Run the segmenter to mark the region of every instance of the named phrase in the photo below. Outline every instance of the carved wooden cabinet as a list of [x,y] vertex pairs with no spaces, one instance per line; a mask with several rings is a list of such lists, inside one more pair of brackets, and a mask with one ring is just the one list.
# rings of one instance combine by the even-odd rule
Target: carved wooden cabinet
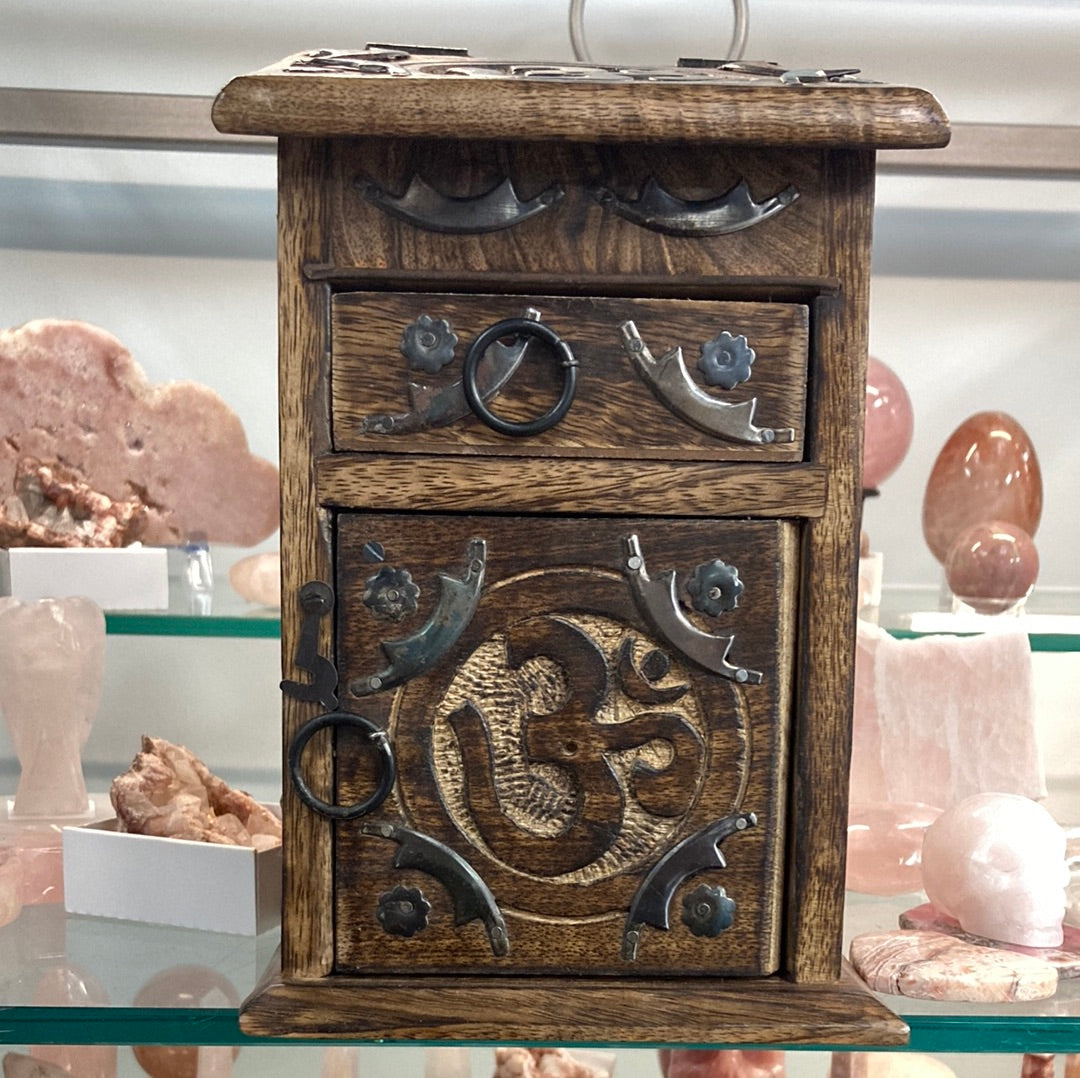
[[214,106],[222,130],[279,135],[283,624],[286,868],[281,977],[249,1001],[242,1021],[251,1032],[433,1039],[659,1042],[900,1042],[904,1025],[842,974],[840,948],[868,277],[874,148],[941,146],[949,136],[943,114],[929,94],[832,73],[694,60],[665,71],[486,62],[455,54],[374,46],[359,52],[313,51],[230,83]]

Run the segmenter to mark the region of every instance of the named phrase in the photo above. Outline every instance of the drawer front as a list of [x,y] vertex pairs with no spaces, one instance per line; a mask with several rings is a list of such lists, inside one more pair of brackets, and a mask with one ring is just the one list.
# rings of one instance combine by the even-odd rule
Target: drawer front
[[516,142],[336,140],[329,145],[330,257],[336,266],[431,274],[478,273],[640,277],[729,276],[811,277],[824,273],[824,242],[828,221],[823,152],[638,143],[631,146]]
[[[334,445],[337,450],[719,460],[800,460],[803,452],[808,350],[808,308],[797,304],[615,298],[355,292],[335,295],[332,302],[332,400]],[[513,319],[516,326],[489,342],[493,326]]]
[[[792,658],[795,527],[781,522],[418,516],[344,513],[337,516],[337,642],[343,706],[388,733],[398,777],[387,797],[367,814],[337,826],[335,845],[335,956],[338,972],[388,971],[559,972],[764,974],[777,969],[787,740]],[[337,743],[336,800],[346,806],[368,800],[384,772],[366,735],[340,730]]]

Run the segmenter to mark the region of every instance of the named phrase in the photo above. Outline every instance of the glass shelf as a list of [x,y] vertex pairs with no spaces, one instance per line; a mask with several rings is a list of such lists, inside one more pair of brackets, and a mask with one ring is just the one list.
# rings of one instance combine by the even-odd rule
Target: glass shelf
[[[250,993],[272,963],[278,942],[278,931],[251,938],[69,915],[58,904],[26,907],[16,921],[0,929],[0,1044],[296,1044],[287,1038],[249,1038],[239,1031],[236,1001]],[[878,997],[903,1016],[912,1029],[910,1050],[924,1052],[1080,1052],[1080,982],[1063,982],[1055,999],[1032,1004],[992,1005],[934,1003],[891,996]],[[849,895],[848,920],[851,934],[896,924],[896,911],[919,902],[918,896],[889,900]],[[63,970],[68,984],[77,986],[85,1004],[65,1006],[36,1004],[44,983]],[[177,998],[170,1004],[151,1006],[142,1001],[151,982],[160,986],[165,980]]]

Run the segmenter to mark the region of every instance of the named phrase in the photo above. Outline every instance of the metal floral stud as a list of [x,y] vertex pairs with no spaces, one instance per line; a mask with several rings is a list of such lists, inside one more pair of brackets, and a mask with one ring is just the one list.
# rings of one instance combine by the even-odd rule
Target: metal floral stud
[[376,918],[384,930],[389,934],[406,938],[410,938],[427,927],[431,905],[418,888],[398,885],[391,890],[380,895],[376,911]]
[[423,312],[416,320],[404,329],[399,348],[412,368],[435,374],[453,360],[458,338],[452,331],[450,323],[444,319],[434,319]]
[[723,613],[738,607],[738,600],[744,589],[736,567],[717,559],[696,567],[687,582],[687,591],[690,595],[692,607],[699,612],[712,617],[718,617]]
[[421,588],[414,583],[409,571],[385,566],[366,580],[362,600],[376,618],[397,622],[416,612]]
[[682,920],[696,937],[714,937],[718,936],[733,925],[737,902],[727,895],[725,889],[719,886],[714,887],[702,884],[684,897]]
[[701,356],[697,365],[708,385],[730,390],[749,379],[756,352],[749,346],[745,335],[734,336],[725,330],[701,346]]

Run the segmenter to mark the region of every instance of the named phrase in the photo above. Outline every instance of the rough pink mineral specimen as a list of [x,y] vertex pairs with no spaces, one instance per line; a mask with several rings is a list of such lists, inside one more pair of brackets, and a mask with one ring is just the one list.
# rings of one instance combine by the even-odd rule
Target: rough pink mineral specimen
[[275,815],[244,792],[233,789],[207,769],[205,765],[185,747],[143,735],[142,751],[135,757],[131,769],[113,780],[110,793],[120,830],[133,833],[266,849],[281,842],[281,822]]
[[495,1049],[495,1068],[493,1078],[607,1078],[605,1073],[575,1059],[569,1052],[561,1048],[543,1048],[501,1047]]
[[139,539],[147,524],[146,508],[138,497],[115,500],[91,488],[77,471],[58,463],[46,463],[33,458],[24,458],[17,463],[14,482],[15,492],[4,499],[0,508],[0,547],[38,546],[43,547],[123,547]]
[[147,507],[146,543],[179,543],[196,533],[204,533],[210,540],[249,546],[271,535],[278,525],[278,477],[275,465],[251,455],[239,418],[212,389],[187,381],[152,386],[124,346],[105,330],[80,322],[41,319],[0,334],[0,493],[13,491],[17,463],[25,457],[63,463],[77,470],[92,488],[116,501],[138,496]]
[[1057,992],[1058,974],[1054,967],[1041,959],[986,947],[977,947],[941,933],[899,930],[867,933],[852,940],[850,951],[852,965],[873,991],[924,999],[978,1002],[1028,1001],[1049,998]]

